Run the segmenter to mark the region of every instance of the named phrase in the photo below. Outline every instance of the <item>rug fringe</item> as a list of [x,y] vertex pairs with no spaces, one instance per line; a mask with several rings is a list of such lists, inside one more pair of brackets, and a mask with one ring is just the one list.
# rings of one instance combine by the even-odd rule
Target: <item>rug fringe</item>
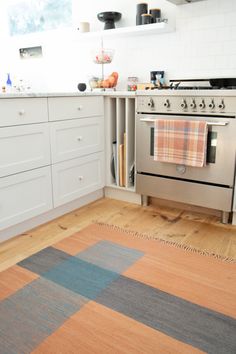
[[94,220],[93,223],[99,226],[101,226],[109,228],[116,231],[122,232],[128,235],[142,239],[149,240],[154,240],[174,247],[179,248],[185,251],[189,251],[193,253],[199,254],[203,256],[207,256],[215,258],[215,259],[229,263],[236,263],[236,259],[229,257],[225,257],[216,253],[205,250],[201,250],[186,244],[179,243],[175,241],[166,240],[159,237],[144,233],[141,233],[137,231],[125,229],[117,225],[104,223],[105,222],[101,222]]

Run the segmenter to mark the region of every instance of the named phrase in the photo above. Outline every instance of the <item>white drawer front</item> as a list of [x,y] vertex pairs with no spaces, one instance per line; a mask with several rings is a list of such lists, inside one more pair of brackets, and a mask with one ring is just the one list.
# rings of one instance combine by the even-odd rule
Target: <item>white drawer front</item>
[[51,175],[50,167],[43,167],[45,168],[36,169],[32,171],[21,173],[11,176],[0,178],[0,230],[24,221],[30,218],[38,215],[51,209],[52,207],[52,198]]
[[37,124],[13,127],[0,128],[0,177],[24,171],[43,166],[50,165],[50,140],[48,124],[43,124]]
[[81,118],[86,117],[95,116],[99,116],[103,115],[103,97],[94,96],[96,97],[57,97],[48,99],[49,117],[50,121]]
[[44,122],[48,121],[47,98],[5,98],[0,100],[0,127],[7,126]]
[[87,118],[68,121],[59,122],[51,123],[51,138],[52,160],[53,163],[59,162],[78,157],[97,152],[104,150],[104,122],[103,117],[95,117],[93,118]]
[[95,191],[104,187],[104,157],[103,153],[100,153],[60,163],[52,166],[53,184],[54,207],[56,207],[71,201],[85,195]]

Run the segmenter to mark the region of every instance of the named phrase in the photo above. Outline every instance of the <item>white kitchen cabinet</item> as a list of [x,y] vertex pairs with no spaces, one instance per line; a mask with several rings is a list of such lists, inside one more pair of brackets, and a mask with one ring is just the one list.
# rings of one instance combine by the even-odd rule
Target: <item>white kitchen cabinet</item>
[[45,212],[52,208],[52,198],[51,175],[51,171],[50,167],[45,167],[1,178],[0,179],[0,230],[4,229]]
[[46,122],[48,121],[47,98],[5,98],[0,100],[0,127],[35,123]]
[[83,157],[66,161],[53,165],[52,168],[53,193],[54,207],[62,205],[80,197],[100,189],[104,187],[104,156],[103,152],[100,152]]
[[0,177],[1,177],[48,165],[50,164],[50,143],[49,128],[47,122],[42,124],[34,124],[15,126],[3,128],[0,128]]
[[51,97],[48,99],[49,119],[51,121],[65,120],[72,119],[82,118],[96,116],[103,116],[104,111],[103,108],[103,96],[98,96],[90,97]]
[[52,152],[52,162],[55,163],[65,161],[69,159],[76,158],[104,150],[104,119],[102,115],[98,117],[94,117],[78,119],[66,121],[54,122],[50,123],[51,146]]
[[78,207],[99,198],[103,195],[104,179],[104,109],[102,96],[82,97],[68,96],[64,97],[34,98],[5,98],[0,100],[0,238],[4,240],[21,232],[38,224],[52,219]]

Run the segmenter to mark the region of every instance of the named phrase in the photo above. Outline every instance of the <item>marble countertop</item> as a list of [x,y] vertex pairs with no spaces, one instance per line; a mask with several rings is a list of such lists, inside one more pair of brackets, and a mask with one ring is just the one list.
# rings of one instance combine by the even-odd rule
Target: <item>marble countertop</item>
[[128,97],[131,96],[131,97],[136,95],[136,92],[132,92],[123,90],[125,91],[95,91],[75,92],[31,92],[1,93],[0,95],[0,99],[3,98],[25,98],[50,97],[76,97],[97,96],[124,96]]
[[236,97],[236,90],[225,90],[220,90],[161,90],[151,90],[131,92],[132,91],[96,91],[74,92],[35,92],[3,93],[0,94],[0,98],[26,98],[33,97],[31,98],[44,97],[78,97],[95,96],[124,97],[128,97],[145,96],[147,95],[154,96],[207,96],[232,97]]

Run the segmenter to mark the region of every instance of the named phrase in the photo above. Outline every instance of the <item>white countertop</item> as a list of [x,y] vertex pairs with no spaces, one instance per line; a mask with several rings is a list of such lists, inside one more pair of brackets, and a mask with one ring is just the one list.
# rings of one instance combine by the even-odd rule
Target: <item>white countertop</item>
[[136,93],[135,92],[127,91],[123,90],[125,91],[92,91],[78,92],[80,91],[74,92],[29,92],[9,93],[0,93],[0,99],[3,98],[26,98],[33,97],[31,98],[44,97],[76,97],[97,96],[122,96],[131,97],[136,95]]
[[26,98],[31,97],[35,98],[40,97],[76,97],[97,96],[122,97],[126,97],[147,96],[145,95],[154,96],[204,96],[208,96],[213,97],[211,96],[227,97],[225,96],[232,97],[236,97],[236,90],[176,90],[142,90],[134,92],[135,91],[101,91],[69,92],[31,92],[25,93],[27,92],[11,93],[0,93],[0,98]]

